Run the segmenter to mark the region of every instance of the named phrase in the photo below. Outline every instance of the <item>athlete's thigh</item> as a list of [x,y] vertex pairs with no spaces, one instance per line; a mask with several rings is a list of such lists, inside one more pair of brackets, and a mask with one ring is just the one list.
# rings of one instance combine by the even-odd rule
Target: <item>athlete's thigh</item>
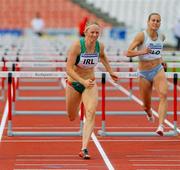
[[68,112],[74,112],[76,113],[79,107],[79,105],[81,101],[81,94],[72,88],[71,86],[67,85],[66,88],[66,108]]
[[154,78],[154,86],[156,90],[159,94],[166,94],[168,89],[168,85],[165,73],[163,70],[160,70]]
[[139,88],[141,97],[144,103],[150,103],[151,99],[152,89],[152,83],[149,81],[141,77],[139,79]]
[[82,100],[83,102],[86,108],[86,109],[90,109],[95,111],[98,103],[98,89],[96,84],[91,88],[86,88],[84,92],[83,91]]

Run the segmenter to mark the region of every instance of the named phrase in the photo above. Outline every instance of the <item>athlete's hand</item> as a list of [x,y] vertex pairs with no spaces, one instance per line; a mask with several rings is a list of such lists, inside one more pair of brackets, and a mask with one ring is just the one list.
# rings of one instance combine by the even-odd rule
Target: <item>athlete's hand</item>
[[112,73],[110,73],[111,78],[115,81],[113,82],[117,82],[118,80],[118,78],[117,73],[116,75],[113,71]]
[[163,62],[161,63],[163,67],[165,72],[167,71],[167,63],[165,62]]
[[143,55],[144,54],[148,54],[151,53],[151,49],[147,47],[143,49],[142,50]]
[[84,83],[83,83],[86,88],[89,88],[94,86],[95,84],[95,80],[89,79],[84,80]]

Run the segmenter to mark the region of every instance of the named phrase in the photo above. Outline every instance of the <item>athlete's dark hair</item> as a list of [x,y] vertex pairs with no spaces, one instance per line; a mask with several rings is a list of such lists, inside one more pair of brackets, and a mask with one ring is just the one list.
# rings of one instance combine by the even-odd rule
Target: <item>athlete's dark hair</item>
[[151,17],[151,16],[156,15],[160,16],[161,17],[159,13],[154,12],[152,13],[148,16],[148,21],[150,21]]

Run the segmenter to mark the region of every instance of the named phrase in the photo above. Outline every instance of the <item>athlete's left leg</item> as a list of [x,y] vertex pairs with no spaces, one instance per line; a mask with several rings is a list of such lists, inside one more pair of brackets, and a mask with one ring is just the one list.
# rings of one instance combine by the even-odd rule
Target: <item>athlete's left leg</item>
[[159,121],[159,125],[162,125],[166,116],[167,112],[167,99],[168,85],[165,73],[163,69],[161,69],[154,78],[154,85],[155,89],[157,92],[160,98],[159,107],[158,106]]
[[140,94],[143,104],[143,109],[147,114],[147,116],[148,120],[153,122],[154,120],[151,109],[151,103],[152,87],[152,83],[148,80],[144,79],[146,78],[140,77],[139,80],[139,90]]

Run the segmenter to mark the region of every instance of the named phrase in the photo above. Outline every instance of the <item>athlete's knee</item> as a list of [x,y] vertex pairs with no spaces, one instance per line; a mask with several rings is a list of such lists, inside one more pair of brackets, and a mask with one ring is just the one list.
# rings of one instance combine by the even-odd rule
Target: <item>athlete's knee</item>
[[68,116],[70,121],[74,121],[76,118],[76,114],[72,113],[68,113]]
[[69,116],[69,120],[72,121],[73,121],[77,118],[74,116]]
[[88,109],[86,112],[86,120],[89,121],[94,121],[95,119],[95,110],[93,109]]
[[166,100],[167,98],[167,92],[160,92],[159,94],[160,100]]

